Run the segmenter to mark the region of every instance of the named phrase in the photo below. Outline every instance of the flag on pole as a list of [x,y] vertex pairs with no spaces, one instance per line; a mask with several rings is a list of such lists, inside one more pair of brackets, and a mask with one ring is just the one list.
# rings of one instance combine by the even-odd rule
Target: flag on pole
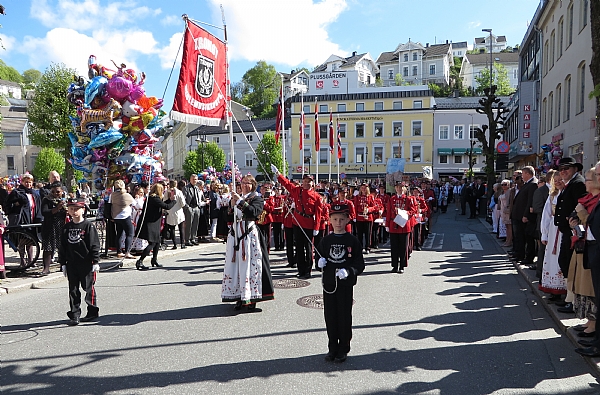
[[337,144],[338,146],[337,151],[337,155],[338,159],[341,159],[342,157],[342,152],[341,137],[339,121],[339,117],[338,116],[337,123]]
[[186,29],[184,35],[184,44],[180,74],[170,118],[174,120],[200,125],[219,126],[226,117],[227,101],[227,85],[226,44],[188,19],[186,19]]
[[318,156],[320,149],[320,134],[318,116],[318,104],[316,98],[315,101],[315,123],[314,121],[315,129],[315,148]]
[[275,137],[276,143],[278,146],[282,127],[283,118],[282,97],[282,87],[284,86],[281,86],[280,91],[276,119],[276,130]]
[[333,122],[333,118],[331,110],[330,111],[329,133],[329,147],[330,153],[333,153],[335,145],[334,131]]
[[302,152],[304,148],[304,138],[305,118],[303,102],[303,95],[301,95],[301,113],[299,127],[299,148]]

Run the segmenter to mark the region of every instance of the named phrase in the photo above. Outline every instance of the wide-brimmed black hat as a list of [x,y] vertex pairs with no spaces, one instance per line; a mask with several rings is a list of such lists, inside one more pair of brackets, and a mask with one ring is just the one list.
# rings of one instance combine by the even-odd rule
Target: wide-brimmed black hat
[[580,163],[576,162],[574,158],[570,157],[564,157],[559,160],[558,167],[565,166],[569,166],[576,167],[578,171],[582,171],[584,166]]

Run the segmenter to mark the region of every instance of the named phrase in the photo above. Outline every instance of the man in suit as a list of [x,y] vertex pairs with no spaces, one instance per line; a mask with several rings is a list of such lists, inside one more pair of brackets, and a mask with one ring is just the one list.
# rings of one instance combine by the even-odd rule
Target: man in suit
[[186,230],[185,234],[186,238],[185,243],[186,246],[199,245],[194,239],[196,237],[201,213],[201,206],[205,205],[206,203],[204,199],[203,193],[197,185],[198,183],[198,177],[195,173],[190,176],[190,183],[186,185],[183,191],[187,205],[184,210],[186,225]]
[[533,212],[532,207],[533,195],[537,187],[537,180],[535,177],[535,172],[532,166],[527,166],[522,169],[522,176],[523,184],[520,188],[514,199],[511,214],[511,220],[516,231],[513,237],[514,254],[513,259],[527,265],[532,265],[535,254],[536,247],[534,238],[536,223],[536,216]]
[[[597,204],[589,215],[587,219],[588,232],[586,232],[586,250],[584,253],[584,258],[589,264],[595,297],[595,302],[596,306],[600,306],[600,243],[598,242],[600,239],[600,204]],[[596,330],[594,338],[588,342],[579,344],[584,344],[587,348],[578,348],[574,351],[582,355],[590,357],[600,357],[600,330]],[[598,162],[595,167],[596,177],[600,183],[600,162]],[[579,342],[586,342],[584,340]],[[562,244],[561,249],[562,252]]]
[[559,171],[565,185],[557,200],[554,219],[554,223],[562,234],[562,238],[559,253],[558,262],[564,277],[567,278],[571,258],[573,251],[571,247],[571,241],[572,231],[568,220],[578,203],[578,199],[582,197],[586,194],[585,179],[580,173],[584,166],[570,157],[565,157],[559,160]]
[[466,215],[467,194],[468,190],[466,182],[466,179],[463,178],[461,181],[460,188],[460,200],[461,214],[459,215]]
[[545,247],[541,242],[541,219],[543,210],[547,199],[549,195],[549,186],[555,170],[549,170],[544,179],[542,176],[538,182],[538,187],[533,194],[532,207],[533,212],[536,216],[536,228],[535,237],[538,249],[536,265],[529,268],[531,269],[535,269],[537,277],[541,279],[544,258],[545,254]]
[[[476,179],[473,185],[472,198],[470,202],[471,218],[476,218],[476,213],[478,206],[479,199],[485,194],[485,188],[482,184],[481,179]],[[479,208],[479,212],[481,215],[481,208]]]

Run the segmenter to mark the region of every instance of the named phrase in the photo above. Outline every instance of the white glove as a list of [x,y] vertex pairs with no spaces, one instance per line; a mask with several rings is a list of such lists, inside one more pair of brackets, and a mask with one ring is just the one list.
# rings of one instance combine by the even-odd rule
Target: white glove
[[271,169],[275,176],[278,176],[280,173],[277,167],[273,164],[271,164]]
[[429,197],[428,200],[429,201],[434,200],[434,198],[433,197]]
[[356,218],[352,220],[354,221],[352,222],[356,222]]
[[348,271],[347,273],[346,269],[342,268],[343,269],[339,269],[336,274],[337,277],[342,280],[347,278],[348,276]]
[[66,265],[62,265],[61,268],[61,269],[63,273],[64,277],[67,277],[67,269]]
[[98,272],[100,271],[100,267],[99,264],[94,264],[92,267],[92,272]]
[[322,269],[323,268],[326,266],[327,260],[323,257],[318,260],[318,267]]
[[295,202],[292,202],[291,206],[290,206],[293,210],[295,207]]
[[385,227],[386,232],[390,233],[388,232],[390,231],[389,227]]
[[313,230],[313,236],[317,236],[319,233],[319,231],[317,230]]

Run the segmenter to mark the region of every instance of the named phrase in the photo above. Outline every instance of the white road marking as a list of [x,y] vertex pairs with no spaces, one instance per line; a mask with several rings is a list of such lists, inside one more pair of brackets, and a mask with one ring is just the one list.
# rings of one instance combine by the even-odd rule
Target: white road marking
[[424,242],[422,246],[423,249],[434,250],[442,250],[443,247],[444,235],[443,233],[439,234],[435,233],[430,233],[428,237]]
[[476,235],[474,234],[464,234],[460,234],[462,249],[467,250],[483,250],[483,248]]

